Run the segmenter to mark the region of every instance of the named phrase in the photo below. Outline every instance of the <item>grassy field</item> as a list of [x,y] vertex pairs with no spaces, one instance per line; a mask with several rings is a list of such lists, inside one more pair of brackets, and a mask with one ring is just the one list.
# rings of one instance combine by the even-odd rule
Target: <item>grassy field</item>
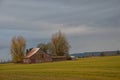
[[0,80],[120,80],[120,56],[110,56],[106,57],[102,57],[84,58],[73,61],[53,62],[49,63],[35,64],[0,64]]

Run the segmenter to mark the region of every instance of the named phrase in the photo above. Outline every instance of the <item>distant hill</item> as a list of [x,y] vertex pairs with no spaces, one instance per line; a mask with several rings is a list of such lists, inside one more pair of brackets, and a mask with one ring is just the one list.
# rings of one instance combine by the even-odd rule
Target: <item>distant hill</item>
[[120,55],[120,51],[103,51],[99,52],[90,52],[78,53],[71,54],[71,56],[80,57],[80,58],[85,57],[98,56],[111,56]]

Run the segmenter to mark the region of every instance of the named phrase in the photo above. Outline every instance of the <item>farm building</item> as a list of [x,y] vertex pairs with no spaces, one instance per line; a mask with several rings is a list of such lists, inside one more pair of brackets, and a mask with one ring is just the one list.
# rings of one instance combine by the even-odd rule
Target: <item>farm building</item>
[[53,61],[52,58],[49,54],[47,54],[39,48],[34,48],[29,52],[28,53],[25,57],[24,56],[23,63],[36,63],[49,62]]
[[63,61],[67,60],[67,57],[65,56],[52,56],[52,60],[55,61]]

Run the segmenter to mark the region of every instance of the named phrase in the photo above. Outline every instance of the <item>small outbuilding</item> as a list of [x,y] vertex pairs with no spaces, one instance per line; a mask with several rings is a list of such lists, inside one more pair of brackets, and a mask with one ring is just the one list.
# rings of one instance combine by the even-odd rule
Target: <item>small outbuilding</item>
[[67,60],[67,57],[65,56],[52,56],[52,60],[55,61],[63,61]]
[[71,60],[75,60],[78,59],[74,56],[70,56],[71,58]]

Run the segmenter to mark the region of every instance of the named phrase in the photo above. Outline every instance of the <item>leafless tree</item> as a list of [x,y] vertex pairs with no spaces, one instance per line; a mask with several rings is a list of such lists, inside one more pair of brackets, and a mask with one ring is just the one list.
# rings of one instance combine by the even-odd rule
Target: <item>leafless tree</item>
[[68,56],[69,52],[70,46],[66,38],[61,32],[61,31],[58,32],[52,35],[51,42],[50,41],[51,49],[51,53],[56,56]]
[[25,52],[26,43],[25,39],[21,36],[16,36],[18,37],[13,37],[11,41],[11,48],[10,49],[11,53],[12,61],[16,63],[20,63],[24,60],[23,59]]

